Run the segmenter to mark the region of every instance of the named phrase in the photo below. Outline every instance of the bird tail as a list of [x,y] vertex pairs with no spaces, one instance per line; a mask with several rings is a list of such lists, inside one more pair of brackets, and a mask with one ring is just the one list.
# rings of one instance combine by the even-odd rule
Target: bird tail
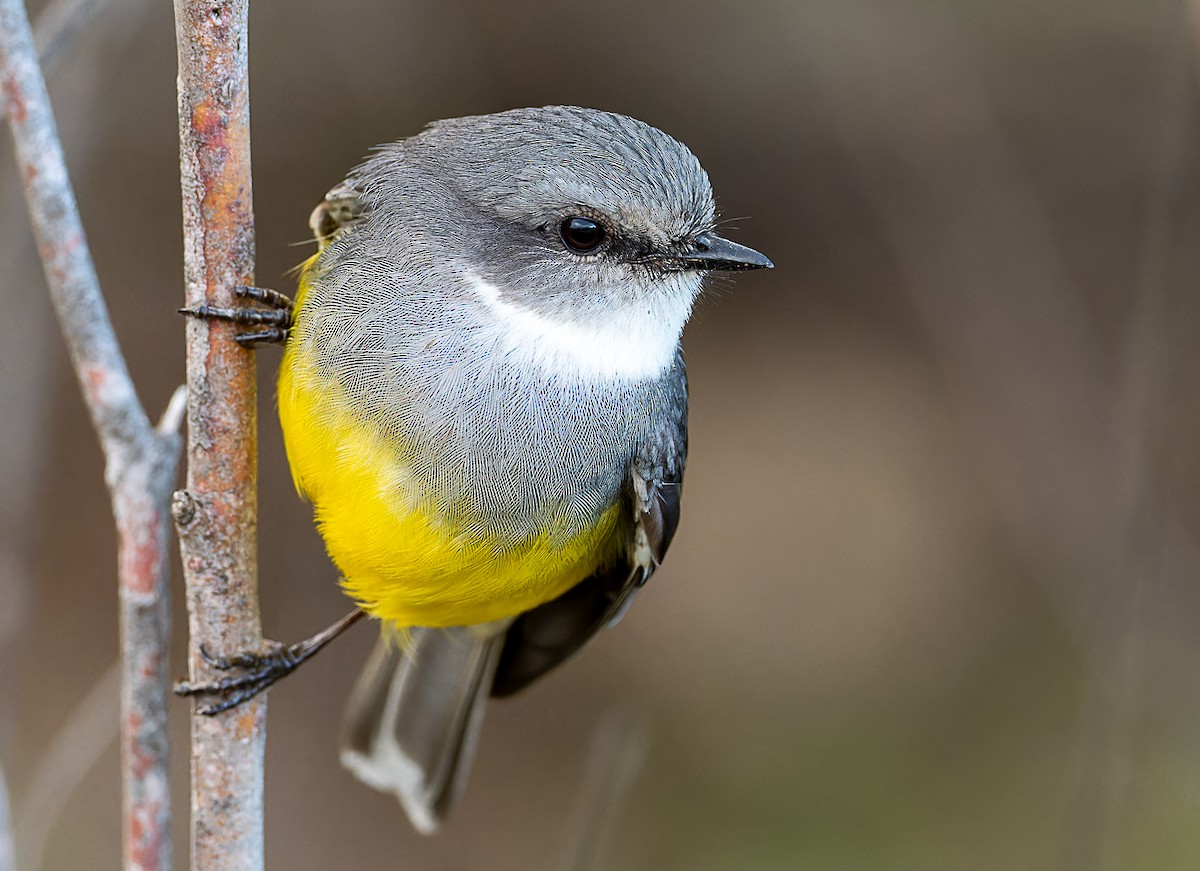
[[395,793],[415,828],[426,834],[434,832],[463,791],[475,752],[486,703],[504,639],[504,631],[487,631],[492,627],[459,627],[447,629],[411,628],[407,643],[397,644],[385,637],[380,640],[352,692],[343,726],[340,761],[359,779],[378,790]]

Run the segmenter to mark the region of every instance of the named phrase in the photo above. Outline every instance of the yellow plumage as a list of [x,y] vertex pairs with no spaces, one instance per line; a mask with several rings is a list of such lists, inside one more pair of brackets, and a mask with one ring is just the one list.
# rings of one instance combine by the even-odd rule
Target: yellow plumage
[[391,443],[347,401],[339,388],[304,357],[305,304],[311,259],[302,266],[292,334],[281,366],[278,385],[279,413],[290,466],[297,488],[311,501],[331,558],[341,571],[345,590],[369,613],[399,627],[473,625],[510,617],[557,597],[616,555],[620,548],[618,507],[609,508],[595,527],[566,541],[555,529],[546,529],[515,548],[469,535],[462,519],[453,521],[425,499],[408,470],[403,443]]

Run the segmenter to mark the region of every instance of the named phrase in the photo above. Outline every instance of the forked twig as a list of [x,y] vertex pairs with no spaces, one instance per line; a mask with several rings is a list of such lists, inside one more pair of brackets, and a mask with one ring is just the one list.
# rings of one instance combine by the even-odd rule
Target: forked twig
[[169,627],[166,593],[167,502],[176,471],[181,395],[174,397],[158,429],[151,424],[139,402],[112,329],[78,213],[26,12],[21,0],[0,0],[0,77],[25,194],[52,301],[106,461],[106,476],[117,527],[122,663],[122,753],[125,865],[132,870],[170,868],[169,804],[166,714],[166,656]]

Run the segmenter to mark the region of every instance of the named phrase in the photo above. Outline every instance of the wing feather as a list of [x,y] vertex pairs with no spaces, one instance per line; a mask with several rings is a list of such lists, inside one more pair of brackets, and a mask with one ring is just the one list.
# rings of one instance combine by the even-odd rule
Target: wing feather
[[681,462],[678,474],[671,481],[647,482],[635,472],[631,473],[629,511],[634,520],[630,527],[630,544],[625,555],[614,564],[590,576],[557,598],[519,616],[508,629],[493,682],[492,695],[498,697],[508,696],[522,689],[573,655],[601,629],[615,625],[629,609],[637,593],[661,562],[674,534],[679,521],[682,468]]

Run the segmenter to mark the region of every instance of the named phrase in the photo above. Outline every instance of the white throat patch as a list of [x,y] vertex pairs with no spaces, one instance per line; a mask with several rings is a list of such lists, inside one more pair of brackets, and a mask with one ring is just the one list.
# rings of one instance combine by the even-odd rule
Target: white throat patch
[[474,273],[465,276],[469,286],[494,317],[506,349],[549,371],[574,374],[588,381],[639,380],[658,376],[673,363],[681,332],[691,310],[691,299],[677,303],[665,314],[620,309],[601,325],[589,326],[559,322],[502,298],[499,288]]

